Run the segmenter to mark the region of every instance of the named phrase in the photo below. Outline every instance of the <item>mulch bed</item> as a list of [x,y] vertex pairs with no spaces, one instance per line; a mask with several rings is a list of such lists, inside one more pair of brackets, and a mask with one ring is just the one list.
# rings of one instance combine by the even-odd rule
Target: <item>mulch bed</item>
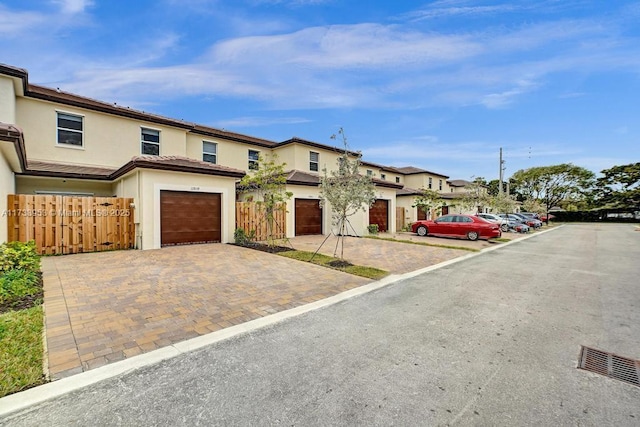
[[353,264],[347,261],[341,260],[336,260],[328,263],[331,267],[338,268],[343,268],[353,266]]
[[241,245],[233,243],[232,245],[242,247],[248,248],[265,252],[272,253],[278,253],[282,252],[293,251],[294,249],[290,247],[278,246],[270,246],[265,244],[259,243],[252,243],[248,245]]

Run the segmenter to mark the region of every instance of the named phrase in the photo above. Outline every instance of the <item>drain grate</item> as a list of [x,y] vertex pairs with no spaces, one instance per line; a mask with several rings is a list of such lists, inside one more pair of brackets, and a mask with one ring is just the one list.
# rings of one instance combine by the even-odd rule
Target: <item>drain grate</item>
[[582,346],[580,355],[578,368],[588,371],[593,372],[638,386],[640,386],[640,361],[627,358],[608,352]]

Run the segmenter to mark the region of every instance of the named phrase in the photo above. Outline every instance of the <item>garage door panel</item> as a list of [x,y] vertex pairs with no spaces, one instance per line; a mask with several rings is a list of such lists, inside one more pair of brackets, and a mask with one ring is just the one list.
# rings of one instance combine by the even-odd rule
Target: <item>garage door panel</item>
[[196,243],[221,242],[221,195],[214,193],[184,192],[174,191],[161,191],[161,246]]
[[386,200],[377,199],[371,207],[369,211],[369,224],[377,224],[380,232],[384,232],[388,231],[388,201]]
[[322,209],[320,206],[320,201],[312,199],[295,199],[295,236],[310,235],[322,235]]

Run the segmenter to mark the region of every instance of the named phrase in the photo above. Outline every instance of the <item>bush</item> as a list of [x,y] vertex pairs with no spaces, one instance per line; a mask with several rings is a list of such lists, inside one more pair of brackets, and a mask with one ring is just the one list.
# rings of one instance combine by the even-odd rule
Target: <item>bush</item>
[[13,270],[24,270],[34,272],[40,270],[40,259],[37,253],[34,240],[27,243],[17,242],[11,242],[0,244],[0,273],[7,272]]
[[39,278],[38,274],[33,271],[14,269],[0,274],[0,304],[7,302],[15,301],[27,296],[32,296],[38,294],[41,290]]
[[368,230],[369,234],[373,235],[377,235],[379,232],[379,228],[378,224],[371,224],[368,226]]
[[255,230],[252,230],[247,234],[243,228],[237,228],[234,232],[234,240],[235,244],[243,246],[248,246],[252,244],[255,239],[255,234],[256,236]]

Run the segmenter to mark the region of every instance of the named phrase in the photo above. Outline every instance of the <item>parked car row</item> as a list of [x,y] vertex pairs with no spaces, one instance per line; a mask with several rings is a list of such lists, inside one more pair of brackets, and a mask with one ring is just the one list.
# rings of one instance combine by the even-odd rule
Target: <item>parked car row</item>
[[528,232],[532,229],[540,228],[543,224],[538,215],[534,213],[521,212],[517,213],[499,214],[479,213],[475,215],[467,215],[461,214],[445,215],[433,220],[421,220],[416,222],[411,225],[411,231],[421,236],[434,235],[438,236],[457,237],[465,237],[470,240],[484,239],[488,239],[500,237],[503,232],[515,232],[524,233]]

